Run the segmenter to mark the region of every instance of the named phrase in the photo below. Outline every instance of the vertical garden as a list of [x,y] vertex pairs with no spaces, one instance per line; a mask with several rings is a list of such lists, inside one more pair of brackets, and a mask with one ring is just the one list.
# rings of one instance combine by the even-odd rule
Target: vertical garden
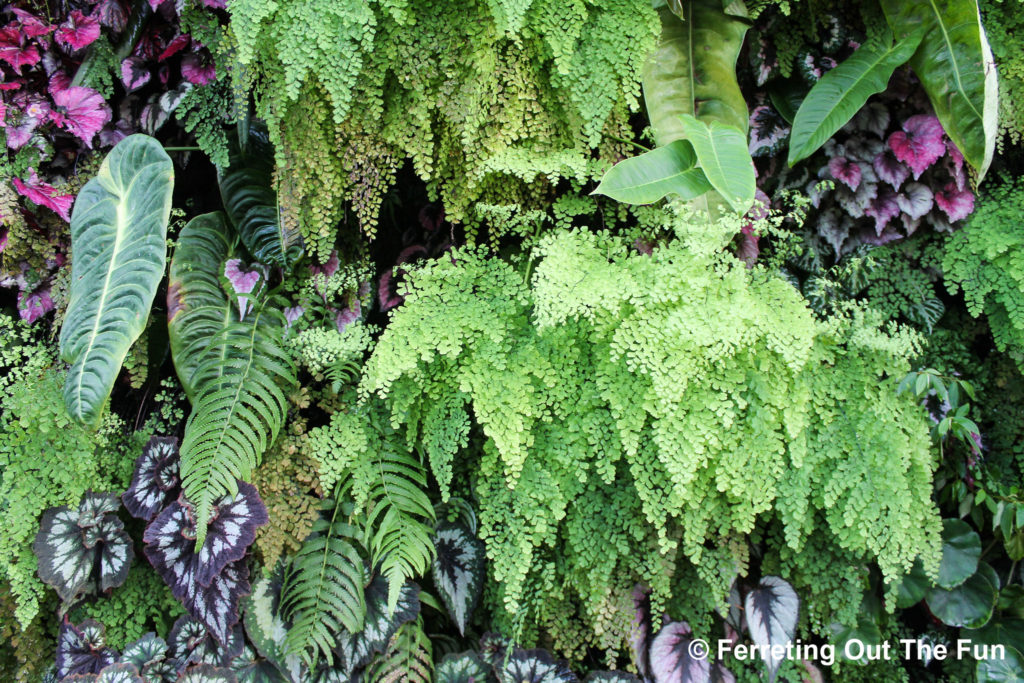
[[0,681],[86,683],[511,683],[996,682],[1024,680],[1024,26],[1022,0],[116,0],[13,0],[0,15]]

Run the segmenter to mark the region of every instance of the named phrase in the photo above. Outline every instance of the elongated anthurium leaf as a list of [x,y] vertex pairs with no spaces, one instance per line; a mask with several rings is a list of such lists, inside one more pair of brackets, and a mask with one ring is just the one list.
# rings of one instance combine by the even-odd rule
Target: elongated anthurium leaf
[[998,85],[995,65],[980,18],[977,0],[882,0],[881,4],[887,20],[897,38],[902,38],[923,30],[923,38],[909,63],[921,82],[944,129],[969,164],[977,171],[979,179],[983,178],[992,160],[997,132]]
[[842,63],[822,76],[803,100],[793,122],[789,148],[788,162],[790,166],[814,153],[862,108],[870,96],[885,90],[894,71],[913,55],[921,41],[924,32],[918,31],[893,43],[890,36],[865,43]]
[[579,679],[573,674],[564,661],[554,659],[550,653],[541,649],[526,650],[516,649],[504,664],[498,667],[498,683],[577,683]]
[[[779,577],[767,576],[761,579],[757,586],[747,594],[744,602],[748,631],[753,642],[762,647],[762,652],[769,652],[773,645],[784,646],[794,638],[798,619],[799,601],[797,594],[789,583]],[[764,660],[769,671],[770,681],[774,679],[782,660],[767,655]]]
[[169,339],[175,368],[187,396],[192,400],[195,394],[194,375],[201,359],[211,343],[228,325],[240,321],[238,311],[222,287],[220,278],[224,262],[235,256],[235,238],[220,212],[202,214],[191,220],[181,231],[169,269],[167,301]]
[[251,128],[247,147],[243,152],[236,148],[231,152],[229,168],[218,169],[218,176],[224,207],[247,249],[262,264],[281,266],[287,273],[303,253],[302,237],[298,226],[282,219],[273,185],[274,160],[273,149],[265,132]]
[[736,62],[748,27],[745,22],[722,11],[721,3],[710,1],[680,0],[679,7],[682,16],[676,16],[667,6],[659,9],[662,26],[661,42],[645,63],[642,79],[645,104],[658,147],[688,137],[679,115],[689,114],[709,123],[716,120],[746,133],[748,122],[748,110],[736,77]]
[[125,583],[133,556],[131,540],[123,529],[123,524],[114,513],[120,506],[115,495],[86,492],[78,509],[74,510],[64,507],[48,509],[42,517],[39,530],[33,544],[33,549],[39,560],[38,575],[46,583],[54,587],[64,602],[71,602],[82,593],[104,591]]
[[493,679],[492,670],[480,655],[472,651],[467,651],[460,653],[451,653],[444,656],[435,669],[435,683],[487,683]]
[[480,598],[485,577],[485,549],[482,542],[460,524],[445,523],[438,526],[434,539],[436,553],[433,565],[433,578],[445,605],[463,636],[470,617]]
[[290,682],[297,683],[301,675],[301,662],[298,656],[288,654],[286,648],[287,625],[280,615],[279,601],[281,585],[281,571],[275,570],[271,577],[261,577],[253,585],[252,593],[242,599],[243,621],[246,633],[260,655],[279,669]]
[[653,203],[671,194],[677,195],[684,200],[695,199],[710,190],[711,186],[701,169],[695,167],[696,157],[691,144],[684,140],[677,140],[667,145],[619,162],[608,171],[592,194],[603,194],[623,203],[638,204],[648,204]]
[[176,497],[180,488],[178,442],[178,438],[153,436],[144,447],[136,462],[129,488],[122,496],[122,501],[132,516],[148,521],[152,520],[168,503]]
[[56,665],[58,677],[62,678],[76,674],[94,674],[116,661],[117,652],[105,646],[105,629],[103,625],[91,619],[87,619],[77,626],[64,619],[59,631],[56,652]]
[[734,211],[741,214],[747,212],[753,204],[756,188],[756,174],[749,152],[745,133],[734,127],[714,120],[708,125],[689,114],[679,116],[685,125],[687,139],[693,146],[698,162],[708,181]]
[[694,646],[695,642],[691,628],[686,622],[670,622],[661,628],[651,644],[649,655],[651,674],[655,683],[695,682],[709,680],[710,672],[710,664],[704,650],[704,656],[700,656],[699,646]]
[[344,669],[351,672],[368,664],[375,654],[385,653],[388,643],[403,624],[416,619],[420,611],[420,603],[418,597],[419,587],[410,581],[402,587],[397,605],[391,614],[388,609],[388,580],[378,575],[367,588],[365,595],[366,612],[362,629],[354,632],[345,630],[337,634],[335,652]]
[[173,163],[157,141],[144,135],[132,135],[122,140],[105,158],[98,174],[83,187],[76,200],[71,222],[73,256],[69,303],[60,335],[61,356],[70,366],[63,390],[68,413],[82,424],[96,425],[130,347],[143,331],[162,275],[166,256],[166,231],[170,213],[173,181]]

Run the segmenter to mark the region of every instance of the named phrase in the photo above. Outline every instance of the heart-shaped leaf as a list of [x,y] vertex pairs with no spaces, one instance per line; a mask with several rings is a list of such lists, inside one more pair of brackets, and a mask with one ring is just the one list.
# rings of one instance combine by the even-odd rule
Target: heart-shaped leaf
[[[784,646],[794,638],[798,619],[799,601],[797,594],[789,583],[779,577],[769,576],[762,578],[757,587],[749,592],[744,601],[748,631],[753,642],[762,647],[764,652],[769,652],[772,646],[780,645]],[[766,656],[765,661],[768,668],[770,681],[774,679],[782,660]]]
[[281,616],[279,610],[279,602],[281,583],[280,571],[275,571],[270,578],[261,577],[253,585],[251,594],[242,598],[243,622],[246,633],[260,655],[280,669],[290,681],[299,681],[301,676],[301,662],[298,656],[288,654],[286,647],[287,625]]
[[344,630],[336,634],[336,643],[335,652],[345,669],[351,672],[369,663],[375,654],[383,653],[392,637],[404,623],[411,621],[419,615],[420,603],[418,598],[419,588],[410,581],[401,587],[398,602],[392,613],[388,610],[388,582],[384,577],[378,576],[372,581],[365,594],[366,611],[362,629],[354,634]]
[[711,186],[720,194],[734,211],[741,214],[746,213],[753,204],[756,188],[756,174],[749,152],[746,137],[742,130],[713,120],[710,126],[690,115],[684,114],[680,116],[684,124],[687,139],[693,146],[699,165]]
[[433,563],[433,578],[447,609],[461,632],[464,636],[468,621],[481,595],[485,576],[484,544],[466,528],[458,524],[445,523],[438,526],[434,538],[436,553]]
[[981,541],[979,535],[965,522],[955,519],[944,519],[943,523],[942,540],[942,557],[939,568],[937,584],[940,588],[951,589],[959,585],[976,572],[981,552]]
[[671,622],[662,627],[652,642],[649,654],[649,665],[655,683],[686,683],[709,680],[710,675],[710,664],[707,658],[694,650],[694,640],[692,630],[686,622]]
[[486,683],[493,680],[492,670],[480,655],[472,651],[457,653],[446,654],[435,669],[435,683]]
[[945,131],[969,163],[977,170],[979,179],[985,175],[993,155],[997,130],[997,75],[992,55],[981,22],[977,0],[882,0],[881,4],[890,27],[899,39],[923,31],[923,37],[916,51],[910,59],[910,64],[922,84]]
[[60,335],[61,357],[70,364],[63,391],[69,415],[83,424],[96,425],[129,349],[145,328],[150,309],[165,267],[167,230],[173,182],[172,162],[158,141],[144,135],[132,135],[122,140],[105,158],[97,175],[79,191],[71,219],[71,235],[73,254],[69,303]]
[[979,628],[987,623],[991,617],[998,597],[999,580],[991,566],[986,563],[980,562],[976,573],[952,589],[934,588],[927,594],[926,601],[930,611],[946,625],[970,628]]
[[923,32],[919,31],[893,43],[890,37],[869,42],[860,47],[845,61],[822,76],[806,96],[796,114],[791,134],[788,161],[790,166],[812,154],[850,120],[865,104],[870,96],[886,89],[889,80],[896,68],[905,63],[913,54],[921,41]]
[[712,188],[701,169],[695,168],[696,158],[692,145],[686,140],[677,140],[667,145],[619,162],[607,172],[592,194],[603,194],[621,202],[633,204],[651,204],[670,194],[677,195],[684,200],[695,199]]
[[504,664],[498,667],[498,683],[577,683],[578,679],[569,669],[565,662],[554,659],[547,651],[539,649],[525,650],[516,649]]

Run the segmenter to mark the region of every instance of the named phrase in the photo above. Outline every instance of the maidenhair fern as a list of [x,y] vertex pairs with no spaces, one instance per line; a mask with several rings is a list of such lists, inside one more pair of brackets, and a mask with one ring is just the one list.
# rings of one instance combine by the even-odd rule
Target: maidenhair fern
[[[939,558],[939,517],[931,499],[932,458],[925,411],[896,392],[889,379],[904,375],[921,340],[896,326],[880,330],[880,316],[848,308],[817,321],[789,283],[718,252],[708,226],[668,212],[660,222],[682,236],[647,255],[604,233],[568,232],[543,239],[534,254],[532,279],[471,247],[421,267],[408,281],[405,304],[397,310],[366,366],[362,390],[385,399],[393,420],[414,444],[429,445],[431,469],[446,488],[454,462],[471,469],[492,582],[487,593],[499,626],[531,640],[544,630],[566,654],[594,645],[613,655],[628,642],[630,626],[623,607],[638,581],[651,587],[656,609],[689,604],[685,617],[699,629],[713,608],[723,604],[733,577],[747,566],[746,537],[773,530],[767,552],[798,551],[813,537],[838,567],[877,565],[891,587],[919,555],[933,569]],[[446,421],[430,417],[437,411],[480,426],[482,446],[459,434],[438,433]],[[321,451],[322,471],[350,467],[341,450]],[[830,605],[823,602],[813,624],[828,624]]]

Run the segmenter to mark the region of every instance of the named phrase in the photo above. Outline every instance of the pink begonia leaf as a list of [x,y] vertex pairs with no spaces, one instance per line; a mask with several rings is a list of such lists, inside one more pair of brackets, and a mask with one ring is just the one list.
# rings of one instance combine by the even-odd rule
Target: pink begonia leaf
[[15,71],[19,71],[24,66],[32,66],[38,63],[42,57],[38,49],[35,45],[23,46],[24,35],[18,28],[16,23],[0,29],[0,60],[5,61],[13,67]]
[[151,72],[142,59],[138,57],[132,56],[125,59],[121,65],[121,79],[126,89],[129,93],[134,91],[148,83],[151,77]]
[[759,256],[759,237],[754,230],[753,225],[748,223],[741,228],[740,242],[736,254],[738,258],[746,264],[748,268],[752,268],[756,262]]
[[151,9],[155,11],[162,4],[167,0],[148,0],[148,4],[150,5]]
[[361,315],[361,305],[358,299],[354,299],[351,305],[340,310],[335,317],[335,322],[338,333],[342,333],[349,324],[359,319]]
[[339,267],[339,260],[337,250],[332,251],[328,260],[323,265],[311,265],[310,267],[311,275],[323,274],[327,278],[328,278],[336,273]]
[[50,311],[54,309],[54,304],[52,300],[49,287],[40,288],[30,293],[21,292],[18,296],[18,301],[19,315],[22,320],[32,323]]
[[190,34],[180,34],[170,41],[165,48],[157,58],[158,61],[163,61],[172,56],[189,45],[191,41]]
[[894,132],[888,139],[888,144],[895,154],[897,159],[907,164],[913,172],[915,180],[945,153],[944,131],[938,119],[932,115],[916,115],[907,119],[903,124],[903,130]]
[[199,53],[191,53],[183,58],[181,66],[182,76],[188,81],[196,85],[206,85],[214,81],[216,77],[216,73],[215,66],[211,58],[207,54]]
[[900,207],[897,201],[896,195],[891,189],[882,187],[878,192],[876,197],[865,211],[865,215],[875,219],[875,231],[877,235],[881,236],[882,232],[892,219],[900,213]]
[[63,71],[58,71],[51,76],[48,86],[48,90],[51,95],[52,96],[70,87],[71,83],[71,77]]
[[298,304],[297,306],[286,308],[284,311],[284,316],[286,321],[286,325],[289,327],[304,314],[304,308]]
[[959,190],[955,182],[951,182],[940,192],[936,193],[934,199],[935,203],[946,215],[951,223],[962,220],[972,213],[974,209],[974,194],[968,189]]
[[6,139],[7,146],[11,149],[18,149],[24,146],[31,138],[40,121],[32,117],[22,115],[19,122],[15,124],[9,123],[5,125]]
[[934,201],[932,191],[928,187],[920,183],[912,182],[907,184],[901,193],[897,196],[896,200],[901,211],[913,219],[920,219],[932,209]]
[[830,160],[828,166],[831,176],[838,181],[843,183],[852,190],[856,191],[861,181],[862,174],[860,165],[854,162],[849,161],[844,157],[837,157]]
[[947,150],[946,167],[950,174],[956,184],[958,190],[964,190],[967,183],[967,175],[964,166],[964,158],[961,152],[952,141],[947,141]]
[[91,16],[86,16],[79,10],[73,10],[67,19],[57,30],[55,36],[57,42],[77,50],[84,48],[91,44],[99,37],[101,28],[98,20]]
[[11,180],[17,192],[39,206],[44,206],[54,211],[66,221],[70,222],[70,210],[74,200],[74,195],[62,195],[51,185],[41,182],[35,171],[30,169],[30,175],[27,183],[16,177]]
[[73,134],[90,147],[96,133],[111,120],[111,112],[103,98],[98,92],[90,88],[79,86],[71,86],[53,93],[53,99],[59,109],[51,117],[55,123]]
[[397,288],[397,281],[394,275],[394,269],[390,269],[380,277],[378,292],[378,297],[381,310],[385,312],[401,304],[404,300],[404,296],[398,293]]
[[35,37],[44,36],[53,31],[56,27],[48,24],[38,17],[26,11],[16,8],[11,8],[18,20],[18,23],[21,29],[27,37]]
[[128,12],[122,0],[101,0],[94,10],[93,14],[102,25],[108,27],[115,33],[120,33],[126,28]]
[[0,82],[0,91],[11,91],[19,89],[25,84],[23,80],[19,79],[15,79],[10,81]]
[[878,194],[878,187],[877,183],[867,182],[862,182],[856,192],[852,192],[847,188],[842,186],[838,186],[835,192],[835,196],[839,204],[848,214],[854,218],[862,218],[871,204]]
[[225,0],[202,0],[202,4],[206,7],[214,9],[226,9],[226,4]]
[[224,273],[238,297],[241,318],[244,317],[250,308],[249,299],[246,295],[252,293],[262,276],[259,270],[241,270],[241,260],[236,258],[226,261]]
[[9,228],[3,228],[0,232],[0,254],[6,249],[8,243],[9,237]]
[[879,179],[887,183],[895,190],[899,190],[902,184],[910,176],[910,170],[901,162],[896,157],[892,150],[886,149],[877,155],[874,159],[872,165],[874,171]]

